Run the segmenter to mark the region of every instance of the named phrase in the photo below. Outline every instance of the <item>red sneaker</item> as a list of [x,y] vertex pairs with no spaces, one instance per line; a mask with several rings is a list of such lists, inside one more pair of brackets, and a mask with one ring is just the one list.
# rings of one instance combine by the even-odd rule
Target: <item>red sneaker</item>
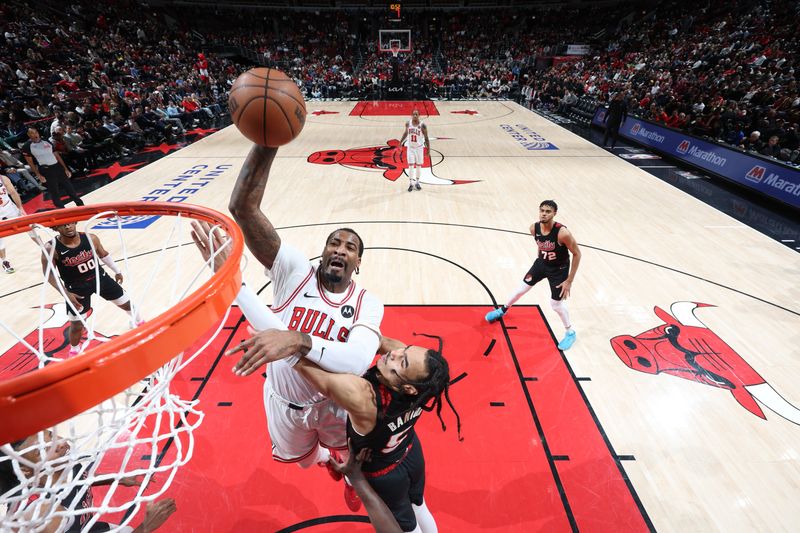
[[345,481],[344,497],[347,507],[353,512],[357,512],[362,508],[362,503],[354,488],[350,484]]
[[343,462],[341,457],[338,452],[334,450],[330,450],[330,459],[328,462],[322,463],[317,463],[321,467],[325,467],[332,479],[336,482],[340,481],[343,477],[342,474],[334,470],[332,466],[330,460],[337,460],[338,464]]

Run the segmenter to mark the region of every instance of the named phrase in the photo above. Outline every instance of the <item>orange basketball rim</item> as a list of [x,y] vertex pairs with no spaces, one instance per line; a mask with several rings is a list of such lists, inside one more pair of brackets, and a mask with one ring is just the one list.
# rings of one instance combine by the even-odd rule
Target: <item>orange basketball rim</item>
[[198,333],[207,331],[219,321],[235,298],[241,287],[240,261],[243,250],[243,238],[240,228],[229,217],[202,206],[161,202],[136,202],[132,203],[105,203],[28,215],[0,223],[0,237],[26,232],[35,224],[50,226],[85,220],[98,213],[110,212],[108,216],[154,215],[181,216],[220,226],[232,238],[231,253],[228,259],[211,278],[173,307],[134,329],[86,351],[77,357],[44,367],[0,383],[0,445],[20,439],[73,417],[111,397],[151,374],[193,343]]

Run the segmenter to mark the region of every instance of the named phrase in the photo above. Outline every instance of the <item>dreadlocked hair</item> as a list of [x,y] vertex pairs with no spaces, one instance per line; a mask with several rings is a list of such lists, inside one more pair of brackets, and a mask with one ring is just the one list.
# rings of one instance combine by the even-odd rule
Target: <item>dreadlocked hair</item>
[[441,415],[443,396],[456,417],[458,437],[459,441],[463,441],[461,434],[461,424],[460,417],[451,400],[449,394],[450,378],[448,361],[442,356],[443,340],[440,336],[412,333],[421,336],[438,339],[439,345],[439,350],[427,349],[425,364],[428,374],[425,380],[418,382],[410,382],[418,391],[417,399],[413,405],[414,409],[418,407],[428,412],[435,409],[443,430],[446,431],[446,426]]

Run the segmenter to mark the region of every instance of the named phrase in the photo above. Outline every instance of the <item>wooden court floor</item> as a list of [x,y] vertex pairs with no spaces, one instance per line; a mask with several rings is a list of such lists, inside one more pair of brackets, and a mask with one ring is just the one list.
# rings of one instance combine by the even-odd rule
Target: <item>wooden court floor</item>
[[[549,522],[534,500],[544,497],[535,491],[449,491],[459,470],[433,462],[448,457],[435,450],[429,457],[429,505],[442,531],[615,531],[649,529],[664,531],[793,531],[800,519],[800,340],[800,255],[551,122],[509,102],[435,102],[439,115],[423,117],[431,137],[430,167],[423,171],[422,190],[410,193],[396,141],[402,134],[405,117],[351,112],[356,102],[309,102],[306,127],[298,139],[278,152],[262,207],[286,241],[316,258],[328,233],[340,225],[355,227],[367,247],[358,280],[393,309],[430,308],[440,313],[414,315],[432,330],[450,307],[459,309],[443,328],[473,342],[446,357],[479,366],[491,335],[506,339],[518,362],[519,380],[488,377],[469,386],[491,398],[530,403],[540,417],[506,415],[461,397],[465,442],[442,436],[431,415],[421,437],[454,447],[485,475],[468,477],[474,489],[501,469],[512,483],[515,461],[526,462],[524,446],[505,458],[501,440],[494,451],[478,444],[504,431],[508,438],[525,431],[531,457],[546,447],[557,498],[569,512]],[[198,203],[226,212],[229,194],[250,144],[231,126],[85,196],[86,203],[156,199]],[[501,324],[485,325],[479,317],[516,287],[536,255],[529,229],[544,198],[559,202],[558,220],[570,227],[584,254],[568,303],[578,341],[568,352],[543,354],[564,331],[550,305],[547,284],[536,285]],[[4,312],[27,309],[42,288],[37,252],[22,235],[6,241],[19,271],[0,277],[0,305]],[[554,442],[568,447],[591,441],[595,437],[641,520],[628,521],[601,509],[608,485],[591,474],[599,455],[559,452]],[[206,424],[215,428],[198,445],[225,438],[224,431],[241,432],[269,450],[258,386],[249,385],[252,418],[232,416],[241,427],[227,428],[220,421],[229,415],[209,404]],[[267,507],[251,515],[246,527],[213,530],[235,531],[280,530],[314,517],[284,514]],[[490,516],[503,496],[542,515],[506,523],[465,511],[482,505]],[[163,185],[186,174],[211,176],[200,190],[179,194]],[[318,479],[292,465],[280,465],[265,483]],[[98,320],[110,335],[124,328],[124,314],[98,307]],[[205,531],[180,506],[169,531]],[[124,229],[134,250],[148,251],[150,230]],[[535,378],[557,371],[565,376],[561,388],[539,388]],[[258,288],[267,282],[252,256],[243,275]],[[204,463],[175,483],[188,499]],[[577,493],[594,494],[595,503],[582,511]],[[591,436],[578,421],[589,416]],[[324,531],[362,531],[353,525]],[[550,481],[526,478],[533,488]],[[4,352],[14,340],[0,336]],[[262,294],[266,304],[272,300],[268,287]]]

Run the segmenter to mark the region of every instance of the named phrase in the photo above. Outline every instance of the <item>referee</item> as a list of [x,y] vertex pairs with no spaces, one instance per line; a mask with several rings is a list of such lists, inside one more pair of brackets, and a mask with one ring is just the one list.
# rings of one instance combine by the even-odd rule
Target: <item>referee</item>
[[79,198],[69,179],[72,174],[58,152],[54,152],[52,145],[47,141],[42,139],[36,128],[31,127],[26,131],[29,139],[22,148],[22,152],[30,167],[39,180],[46,185],[53,203],[58,208],[65,208],[61,198],[61,186],[67,194],[78,206],[84,205],[83,201]]

